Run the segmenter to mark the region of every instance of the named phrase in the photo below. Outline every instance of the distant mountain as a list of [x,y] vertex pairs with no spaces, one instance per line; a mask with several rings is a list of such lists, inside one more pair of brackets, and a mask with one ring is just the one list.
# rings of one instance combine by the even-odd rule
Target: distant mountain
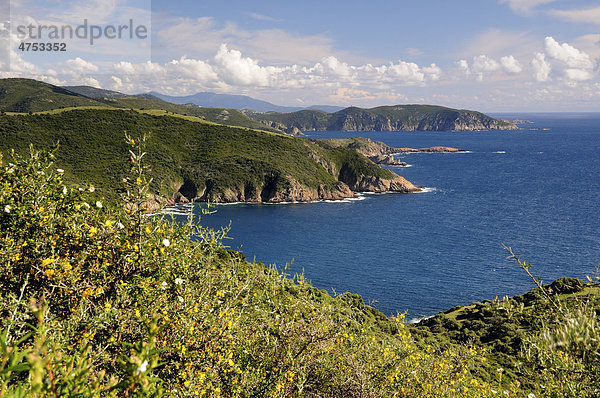
[[417,130],[430,131],[468,131],[504,129],[508,130],[519,129],[513,123],[493,118],[479,112],[468,110],[460,110],[430,105],[397,105],[395,106],[384,106],[368,109],[351,107],[332,113],[328,113],[317,110],[306,110],[288,113],[270,113],[246,112],[247,115],[268,125],[282,130],[297,129],[303,131],[413,131]]
[[205,107],[218,107],[231,108],[241,110],[245,109],[252,110],[259,112],[280,112],[285,113],[299,111],[305,109],[319,109],[328,112],[334,112],[343,108],[340,107],[325,105],[316,105],[308,108],[300,107],[293,107],[281,106],[247,96],[241,95],[218,94],[209,92],[201,92],[193,95],[185,96],[171,96],[154,92],[147,93],[168,102],[179,104],[193,104]]

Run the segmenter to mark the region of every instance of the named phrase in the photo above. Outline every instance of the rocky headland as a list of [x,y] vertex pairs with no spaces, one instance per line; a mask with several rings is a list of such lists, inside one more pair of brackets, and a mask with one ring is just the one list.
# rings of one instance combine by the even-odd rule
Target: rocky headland
[[329,113],[318,110],[304,110],[296,112],[286,113],[266,112],[245,112],[248,116],[282,132],[287,132],[294,127],[302,131],[466,131],[501,130],[515,130],[519,128],[512,122],[494,118],[476,111],[455,109],[438,106],[426,105],[397,105],[395,106],[384,106],[367,109],[351,107],[333,113]]
[[465,150],[457,148],[442,146],[437,146],[425,148],[395,148],[378,141],[374,141],[368,138],[362,137],[354,137],[343,139],[323,139],[322,141],[333,147],[344,147],[354,149],[375,163],[380,165],[391,166],[407,166],[407,163],[394,157],[395,154],[412,153],[424,152],[427,153],[455,153],[466,152]]

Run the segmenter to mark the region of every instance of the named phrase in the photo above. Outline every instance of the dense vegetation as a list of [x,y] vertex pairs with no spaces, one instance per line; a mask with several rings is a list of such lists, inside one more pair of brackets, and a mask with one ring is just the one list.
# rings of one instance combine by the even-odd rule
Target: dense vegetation
[[43,111],[65,107],[88,106],[108,106],[98,101],[53,85],[29,79],[0,79],[0,111],[5,112],[34,112]]
[[[596,284],[585,285],[580,279],[562,277],[549,285],[542,285],[525,294],[498,300],[487,300],[481,303],[457,306],[413,326],[413,335],[443,344],[468,344],[480,347],[488,353],[488,360],[478,369],[478,376],[486,380],[494,379],[499,376],[509,380],[519,380],[525,391],[538,391],[546,396],[547,391],[559,390],[554,396],[595,396],[599,393],[600,358],[596,310],[600,308],[600,286]],[[531,266],[520,261],[525,268]]]
[[325,144],[268,132],[203,123],[159,111],[151,112],[96,108],[67,110],[45,114],[21,115],[0,115],[0,151],[5,153],[12,148],[23,155],[31,142],[38,148],[49,148],[60,142],[61,149],[57,154],[56,164],[65,170],[65,180],[74,183],[84,179],[93,184],[110,199],[116,198],[114,187],[119,187],[126,167],[122,160],[122,153],[127,150],[122,138],[124,132],[139,135],[150,133],[152,137],[148,144],[149,160],[154,166],[152,192],[159,197],[170,198],[183,187],[182,194],[190,199],[204,196],[203,200],[220,201],[233,201],[251,198],[267,200],[275,193],[293,184],[315,190],[336,190],[340,185],[340,169],[353,169],[356,175],[365,175],[392,179],[396,174],[377,166],[351,149],[330,147]]
[[395,106],[382,106],[369,109],[351,107],[332,113],[327,113],[317,110],[306,110],[289,113],[247,113],[251,117],[264,122],[277,122],[289,128],[295,127],[301,130],[366,131],[410,131],[419,130],[442,131],[473,130],[502,129],[516,129],[515,125],[509,122],[496,119],[475,111],[453,109],[439,106],[425,105],[399,105]]
[[[578,282],[563,281],[525,296],[452,310],[426,325],[414,328],[404,323],[402,315],[390,319],[364,304],[360,297],[349,293],[334,297],[311,286],[301,275],[286,276],[276,269],[247,261],[242,254],[224,249],[222,241],[226,231],[211,231],[190,218],[183,226],[161,217],[144,217],[149,190],[145,160],[139,140],[127,139],[131,169],[123,183],[122,207],[105,204],[90,184],[77,189],[64,181],[63,171],[53,164],[54,155],[32,151],[30,156],[5,158],[0,163],[0,395],[10,397],[43,396],[338,396],[430,396],[441,397],[552,396],[556,397],[597,396],[600,330],[597,326],[596,304]],[[501,357],[489,336],[492,331],[501,342],[503,322],[493,323],[494,315],[517,320],[521,341],[508,340],[511,356]],[[552,293],[570,293],[568,301]],[[501,362],[507,369],[495,368]]]

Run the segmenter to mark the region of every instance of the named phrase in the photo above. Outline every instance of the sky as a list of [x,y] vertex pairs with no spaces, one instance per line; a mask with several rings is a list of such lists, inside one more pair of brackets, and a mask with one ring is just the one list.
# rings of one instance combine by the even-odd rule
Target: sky
[[[353,2],[333,0],[255,0],[251,1],[111,0],[70,1],[66,0],[0,0],[0,77],[28,77],[59,85],[88,85],[132,94],[153,91],[171,95],[187,95],[205,91],[229,94],[243,94],[280,105],[295,106],[328,105],[369,107],[410,103],[433,104],[491,112],[600,111],[600,3],[596,0],[374,0]],[[28,51],[18,46],[42,42],[64,43],[65,51]],[[79,37],[69,37],[65,25],[73,29],[80,27]]]

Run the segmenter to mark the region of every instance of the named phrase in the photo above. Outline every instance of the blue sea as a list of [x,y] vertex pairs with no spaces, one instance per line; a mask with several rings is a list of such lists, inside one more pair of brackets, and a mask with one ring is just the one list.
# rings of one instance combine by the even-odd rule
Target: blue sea
[[503,243],[533,266],[532,271],[548,283],[561,276],[580,277],[593,276],[600,261],[600,114],[503,114],[496,117],[530,120],[517,131],[453,132],[309,132],[309,138],[368,137],[395,147],[425,147],[441,145],[466,149],[468,153],[446,154],[408,154],[400,157],[411,166],[391,168],[416,184],[428,188],[425,193],[368,195],[352,201],[272,205],[216,205],[217,213],[204,218],[202,224],[215,228],[232,224],[226,245],[244,252],[247,258],[288,269],[289,275],[302,272],[315,286],[339,294],[347,291],[360,294],[365,301],[388,315],[407,311],[409,319],[432,315],[457,305],[523,293],[533,288],[531,282],[517,264],[508,259]]

